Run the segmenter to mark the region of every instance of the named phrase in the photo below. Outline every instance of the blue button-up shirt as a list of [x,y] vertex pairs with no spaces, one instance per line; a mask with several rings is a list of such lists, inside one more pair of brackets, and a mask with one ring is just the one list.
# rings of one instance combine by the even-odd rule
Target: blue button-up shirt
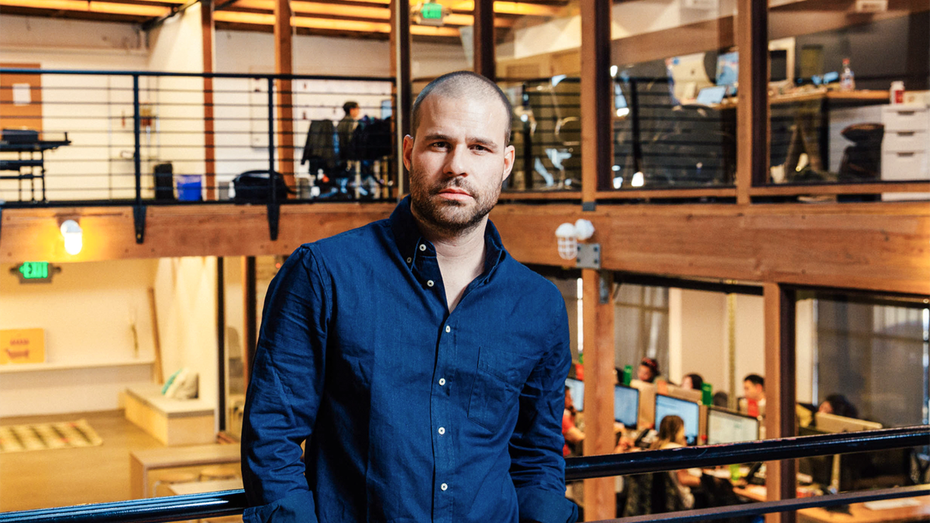
[[245,522],[498,522],[537,521],[547,523],[573,522],[578,512],[565,497],[561,426],[565,378],[571,361],[565,303],[556,287],[509,256],[490,221],[485,237],[487,255],[483,273],[468,285],[458,305],[450,314],[434,246],[422,237],[409,209],[409,200],[402,201],[390,218],[300,248],[290,256],[268,289],[256,355],[252,369],[242,434],[242,467],[250,508],[245,511]]

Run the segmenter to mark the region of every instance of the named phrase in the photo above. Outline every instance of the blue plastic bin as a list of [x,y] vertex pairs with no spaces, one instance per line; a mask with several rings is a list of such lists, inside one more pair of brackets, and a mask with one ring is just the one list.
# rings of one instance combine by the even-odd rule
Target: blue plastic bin
[[177,187],[178,191],[178,201],[200,201],[202,198],[201,194],[202,184],[202,179],[201,175],[178,175]]

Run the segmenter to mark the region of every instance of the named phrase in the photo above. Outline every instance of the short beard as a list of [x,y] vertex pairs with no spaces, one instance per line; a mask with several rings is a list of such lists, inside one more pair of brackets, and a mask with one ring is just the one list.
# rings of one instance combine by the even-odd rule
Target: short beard
[[[482,221],[496,205],[501,189],[485,194],[477,192],[460,178],[454,178],[444,185],[432,187],[427,187],[415,181],[423,178],[415,168],[411,171],[411,206],[414,216],[420,219],[424,225],[445,236],[457,236],[470,232],[480,225]],[[434,197],[442,190],[451,187],[465,188],[475,200],[476,206],[472,208],[460,203],[452,201],[437,203]]]

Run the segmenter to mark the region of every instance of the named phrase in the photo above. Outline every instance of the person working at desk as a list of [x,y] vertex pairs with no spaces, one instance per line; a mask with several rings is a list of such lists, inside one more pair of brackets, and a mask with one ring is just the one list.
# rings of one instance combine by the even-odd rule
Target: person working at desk
[[704,382],[702,377],[698,374],[695,373],[691,373],[684,376],[681,383],[680,387],[683,389],[698,390],[698,391],[702,390],[703,384]]
[[743,385],[744,393],[744,398],[740,403],[740,410],[754,417],[764,416],[765,406],[764,378],[756,374],[749,374],[744,379]]
[[565,408],[563,412],[562,423],[562,434],[565,440],[563,448],[563,456],[568,457],[573,454],[580,455],[578,445],[584,440],[585,436],[584,432],[576,426],[576,412],[570,392],[570,388],[565,386]]
[[657,360],[649,357],[644,357],[641,362],[637,370],[637,379],[647,383],[653,383],[658,375],[660,374]]
[[577,507],[565,498],[563,444],[558,417],[571,358],[567,311],[559,289],[509,256],[488,217],[514,164],[514,147],[508,143],[512,118],[509,100],[496,84],[477,74],[464,71],[443,75],[424,87],[413,104],[411,134],[403,138],[403,161],[410,174],[410,193],[387,219],[298,248],[287,260],[269,287],[248,389],[241,441],[246,523],[346,523],[376,521],[483,523],[571,523],[577,519]]

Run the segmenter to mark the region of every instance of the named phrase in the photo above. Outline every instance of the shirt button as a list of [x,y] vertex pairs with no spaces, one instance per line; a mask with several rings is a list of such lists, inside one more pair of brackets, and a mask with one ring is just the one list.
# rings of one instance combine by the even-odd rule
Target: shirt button
[[445,433],[445,429],[444,427],[440,427],[438,430],[439,435],[444,435]]
[[440,386],[444,386],[446,382],[447,381],[443,378],[440,378],[438,382]]
[[445,328],[445,331],[446,333],[450,333],[451,331],[451,327],[447,325]]
[[427,282],[427,286],[431,288],[432,287],[434,286],[434,281],[432,280],[428,280]]
[[406,261],[408,264],[412,263],[412,257],[408,257],[406,260]]
[[440,486],[440,488],[442,491],[446,491],[448,489],[448,485],[446,483],[442,483]]
[[426,245],[424,244],[422,244],[419,246],[419,250],[422,252],[426,250]]

